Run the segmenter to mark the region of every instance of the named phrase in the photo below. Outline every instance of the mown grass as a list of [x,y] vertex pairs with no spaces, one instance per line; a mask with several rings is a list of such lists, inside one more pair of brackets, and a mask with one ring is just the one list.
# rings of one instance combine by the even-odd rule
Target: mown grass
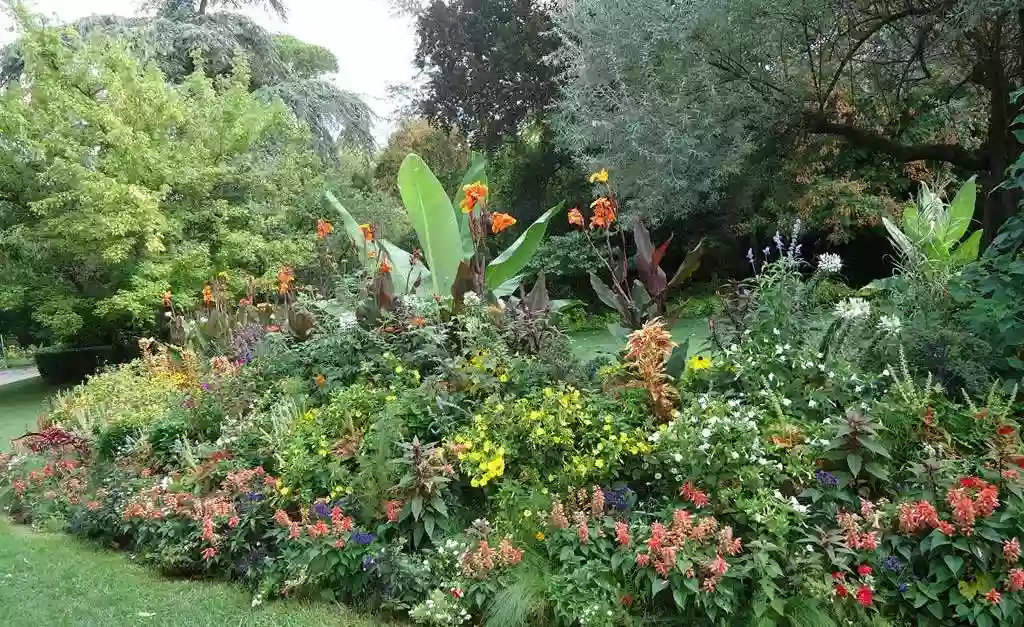
[[4,385],[0,385],[0,451],[10,450],[10,440],[15,438],[35,428],[39,416],[47,411],[47,399],[52,391],[38,379],[30,379]]
[[[99,549],[62,534],[38,533],[0,517],[0,626],[105,627],[148,625],[164,627],[240,626],[253,627],[316,627],[320,626],[367,627],[396,624],[372,617],[359,615],[339,605],[323,603],[271,602],[252,610],[250,594],[239,587],[223,583],[163,579],[145,567],[133,563],[127,555]],[[10,450],[10,440],[34,428],[39,414],[45,411],[50,390],[37,379],[0,386],[0,450]]]
[[35,625],[50,627],[111,627],[145,625],[174,627],[237,626],[315,627],[320,626],[367,627],[390,624],[383,620],[360,616],[341,606],[323,603],[272,602],[252,610],[249,594],[238,587],[223,583],[163,579],[144,567],[131,563],[127,556],[94,548],[63,535],[38,533],[11,524],[0,518],[0,625],[15,627]]

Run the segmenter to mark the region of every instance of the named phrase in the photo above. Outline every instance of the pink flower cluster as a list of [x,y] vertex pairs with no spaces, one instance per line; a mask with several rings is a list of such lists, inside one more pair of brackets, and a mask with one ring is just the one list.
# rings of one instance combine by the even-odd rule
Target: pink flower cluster
[[[878,532],[874,531],[864,531],[861,524],[863,517],[853,513],[842,511],[837,514],[837,521],[840,528],[844,534],[846,543],[852,550],[875,550],[878,545]],[[874,510],[873,506],[866,508],[862,507],[862,514],[866,512],[873,517],[874,515]]]
[[523,553],[512,545],[508,538],[502,539],[497,549],[492,548],[485,537],[471,550],[466,552],[462,559],[462,571],[465,576],[480,580],[487,579],[494,570],[514,566],[521,561]]

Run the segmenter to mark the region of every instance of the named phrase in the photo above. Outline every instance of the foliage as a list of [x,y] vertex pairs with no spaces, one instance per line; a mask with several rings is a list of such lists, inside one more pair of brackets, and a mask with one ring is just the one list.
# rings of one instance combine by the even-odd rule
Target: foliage
[[375,186],[393,197],[400,198],[397,182],[399,169],[406,156],[411,153],[419,154],[427,163],[432,164],[432,168],[445,190],[456,190],[469,163],[468,143],[463,135],[455,129],[444,131],[433,126],[424,119],[414,118],[402,121],[390,137],[387,144],[377,157],[373,176]]
[[417,29],[416,67],[426,76],[427,81],[417,105],[422,115],[445,129],[460,129],[468,134],[473,146],[493,150],[501,144],[504,137],[516,135],[525,123],[543,114],[556,94],[558,68],[548,63],[548,56],[559,47],[559,39],[553,34],[551,20],[543,3],[532,0],[435,0],[415,10]]
[[[153,0],[144,7],[150,14],[137,17],[89,16],[68,25],[84,37],[100,33],[125,42],[143,67],[154,63],[171,83],[180,84],[197,72],[212,78],[236,74],[245,67],[247,85],[256,97],[268,103],[280,100],[290,108],[294,115],[310,127],[312,145],[324,160],[332,161],[337,140],[366,149],[376,146],[371,131],[374,116],[367,104],[357,95],[337,87],[325,74],[337,72],[338,62],[327,49],[289,37],[274,35],[240,13],[206,10],[220,6],[233,9],[255,4],[264,4],[283,17],[286,12],[282,1],[231,0],[223,2],[168,0]],[[0,85],[21,79],[26,67],[26,42],[23,38],[5,47],[0,72]]]
[[316,157],[306,148],[307,134],[281,106],[261,104],[248,93],[245,70],[215,83],[195,73],[178,87],[169,86],[157,69],[143,67],[120,45],[97,35],[83,40],[73,33],[27,26],[24,45],[26,82],[12,84],[3,92],[2,125],[13,149],[6,151],[0,181],[7,198],[0,210],[4,266],[11,269],[0,298],[5,309],[31,308],[33,320],[47,337],[101,342],[111,339],[115,323],[124,331],[153,327],[151,303],[169,288],[183,300],[196,299],[207,277],[223,270],[240,282],[247,275],[269,279],[279,267],[303,261],[311,251],[307,240],[295,236],[295,216],[288,208],[304,202],[316,176],[311,173]]

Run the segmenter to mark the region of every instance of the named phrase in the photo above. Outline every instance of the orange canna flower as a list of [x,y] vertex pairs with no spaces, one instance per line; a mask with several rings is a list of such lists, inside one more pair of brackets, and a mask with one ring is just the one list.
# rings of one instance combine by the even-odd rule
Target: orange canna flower
[[239,306],[248,306],[252,304],[252,299],[248,297],[244,297],[239,300]]
[[328,221],[322,219],[318,219],[317,224],[317,239],[326,239],[334,230],[333,225]]
[[162,298],[162,302],[164,307],[172,307],[172,292],[169,290],[163,293]]
[[387,260],[383,260],[381,263],[379,268],[381,273],[390,273],[392,268],[391,267]]
[[314,377],[315,386],[320,387],[324,386],[326,382],[325,375],[319,374]]
[[278,286],[278,292],[281,294],[285,294],[291,289],[291,284],[294,280],[294,275],[292,269],[288,267],[283,267],[277,272]]
[[376,259],[378,255],[377,251],[375,250],[371,250],[367,252],[369,259]]
[[497,212],[492,214],[491,227],[492,233],[497,234],[512,226],[517,223],[516,219],[508,214]]
[[411,323],[413,326],[420,327],[425,326],[426,322],[425,318],[421,316],[416,316],[412,318]]
[[486,201],[488,193],[488,186],[478,181],[464,186],[463,189],[465,197],[460,205],[461,210],[465,213],[471,213],[474,209],[477,203]]
[[203,304],[207,306],[212,305],[214,301],[213,294],[213,290],[211,285],[207,283],[204,287],[202,291],[203,300]]
[[360,224],[359,227],[364,237],[365,241],[370,242],[374,241],[374,230],[371,224]]
[[606,197],[600,197],[591,204],[593,212],[590,221],[590,228],[609,228],[611,224],[616,218],[615,204],[612,200]]
[[568,223],[571,225],[575,225],[583,228],[585,224],[583,216],[578,207],[573,207],[568,213]]

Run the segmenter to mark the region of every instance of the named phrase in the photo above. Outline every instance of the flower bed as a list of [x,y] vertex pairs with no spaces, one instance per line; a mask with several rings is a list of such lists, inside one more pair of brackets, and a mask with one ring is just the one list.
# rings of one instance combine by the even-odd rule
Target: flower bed
[[[277,597],[313,597],[398,613],[425,625],[630,625],[664,623],[720,625],[989,625],[1022,623],[1023,457],[1015,414],[1016,391],[994,386],[986,397],[963,401],[902,361],[877,360],[887,347],[902,356],[899,313],[884,300],[847,299],[822,311],[817,289],[843,265],[832,255],[812,271],[778,238],[778,259],[724,298],[708,350],[683,362],[660,319],[649,320],[630,335],[620,360],[579,364],[542,307],[537,291],[515,303],[464,291],[448,300],[380,292],[386,248],[375,249],[366,284],[373,307],[339,317],[333,304],[298,298],[292,272],[282,271],[277,303],[255,306],[253,293],[229,309],[221,285],[211,285],[197,329],[220,323],[213,338],[185,349],[146,339],[142,359],[97,377],[60,398],[41,430],[18,440],[15,454],[0,457],[1,502],[16,521],[52,526],[125,550],[169,575],[239,580],[252,589],[254,607]],[[471,186],[470,204],[484,201],[485,191]],[[321,242],[335,236],[324,222],[317,227]],[[598,228],[609,228],[616,214],[604,211]],[[371,226],[355,234],[373,242]]]

